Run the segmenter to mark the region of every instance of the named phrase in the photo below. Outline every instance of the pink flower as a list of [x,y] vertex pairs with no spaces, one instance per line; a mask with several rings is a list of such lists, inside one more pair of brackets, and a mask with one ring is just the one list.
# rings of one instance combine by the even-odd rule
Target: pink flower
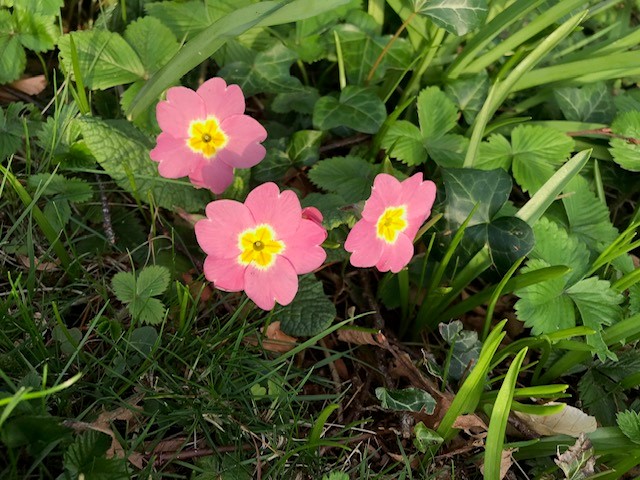
[[370,198],[366,201],[362,214],[362,219],[357,222],[349,233],[344,246],[346,250],[352,253],[350,261],[354,267],[375,267],[381,271],[390,271],[397,273],[408,264],[414,253],[413,241],[417,232],[430,214],[436,193],[436,185],[431,181],[424,181],[420,172],[401,182],[389,174],[379,174],[375,178]]
[[257,164],[264,158],[266,152],[261,143],[267,138],[266,130],[254,119],[244,114],[245,102],[239,85],[229,85],[221,78],[212,78],[201,85],[196,91],[183,87],[173,87],[167,91],[166,100],[158,103],[156,111],[157,119],[162,132],[157,139],[157,145],[150,153],[151,159],[159,163],[159,174],[168,178],[179,178],[187,175],[195,186],[208,188],[216,194],[221,193],[233,182],[233,168],[249,168]]
[[[262,309],[271,310],[277,302],[282,305],[287,305],[292,301],[298,290],[298,275],[312,272],[324,262],[326,254],[320,245],[327,237],[326,230],[314,220],[304,218],[300,203],[293,191],[280,191],[275,183],[265,183],[254,189],[247,197],[244,204],[233,200],[219,200],[209,203],[206,208],[207,218],[196,223],[195,230],[197,241],[207,255],[204,265],[205,276],[219,289],[226,291],[243,291]],[[322,218],[320,212],[313,208],[314,219]]]

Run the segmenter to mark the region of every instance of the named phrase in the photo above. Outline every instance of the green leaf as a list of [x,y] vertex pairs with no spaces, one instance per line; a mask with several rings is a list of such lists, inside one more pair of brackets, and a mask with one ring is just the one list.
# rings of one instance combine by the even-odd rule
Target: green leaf
[[124,34],[124,38],[135,51],[143,66],[144,70],[144,78],[147,78],[158,70],[168,62],[175,54],[179,48],[179,43],[169,28],[157,19],[152,17],[143,17],[129,24]]
[[228,83],[234,83],[239,85],[247,97],[259,93],[295,93],[304,90],[301,81],[289,73],[290,66],[297,58],[297,54],[280,43],[277,43],[267,51],[258,53],[252,64],[244,62],[232,62],[220,70],[219,75],[225,78]]
[[59,28],[53,17],[43,16],[21,8],[14,10],[14,16],[19,32],[18,38],[24,47],[37,52],[42,52],[52,50],[59,35]]
[[428,87],[420,92],[417,101],[417,109],[420,127],[423,139],[428,142],[442,137],[448,132],[456,126],[458,118],[458,111],[455,105],[448,96],[437,87]]
[[626,437],[636,444],[640,444],[640,415],[638,412],[631,410],[627,410],[623,412],[618,412],[617,417],[617,425]]
[[359,132],[373,134],[377,132],[386,118],[386,110],[383,103],[373,90],[354,86],[347,86],[340,94],[339,99],[329,96],[321,97],[315,104],[313,115],[313,125],[320,130],[327,130],[338,127],[347,127]]
[[57,231],[62,230],[71,217],[71,209],[68,201],[64,200],[55,200],[55,199],[48,202],[43,209],[43,213],[53,228]]
[[437,446],[444,442],[444,440],[437,432],[426,427],[423,422],[418,422],[414,428],[414,445],[420,452],[425,453],[432,448]]
[[[205,7],[205,2],[197,0],[183,2],[181,1],[169,1],[146,3],[145,8],[148,14],[161,20],[173,33],[178,38],[183,39],[192,37],[203,30],[220,17],[210,18]],[[228,13],[228,11],[221,10],[221,14]]]
[[322,282],[316,280],[313,275],[305,275],[300,278],[298,291],[293,301],[278,312],[278,318],[281,322],[281,330],[286,334],[298,337],[305,336],[313,336],[320,333],[328,327],[336,316],[335,305],[327,297],[323,289]]
[[469,145],[469,139],[457,134],[447,134],[442,137],[432,140],[426,142],[426,147],[430,157],[434,161],[441,167],[446,168],[463,168],[464,158]]
[[117,298],[122,302],[126,304],[130,311],[133,318],[149,324],[156,324],[161,322],[164,318],[165,308],[161,301],[150,297],[159,295],[165,292],[168,287],[170,278],[169,270],[165,267],[159,266],[149,266],[145,268],[135,277],[133,273],[125,272],[121,272],[115,275],[112,279],[112,287]]
[[463,329],[462,321],[456,320],[448,323],[440,323],[438,327],[440,333],[443,338],[453,349],[448,373],[450,377],[457,381],[461,379],[471,366],[475,364],[478,358],[482,345],[478,338],[477,332]]
[[428,158],[428,154],[423,142],[422,135],[419,129],[409,121],[399,120],[393,123],[383,138],[381,145],[391,157],[395,158],[410,166],[415,166],[425,162]]
[[510,143],[504,136],[497,134],[491,134],[487,141],[481,143],[478,158],[473,167],[483,170],[489,170],[497,168],[501,168],[508,171],[511,166],[512,160],[512,152]]
[[130,303],[136,298],[136,280],[134,274],[130,272],[118,272],[112,279],[111,284],[117,299],[124,303]]
[[611,126],[612,133],[626,138],[614,138],[610,140],[611,149],[609,149],[615,162],[619,164],[622,168],[635,172],[640,171],[640,145],[627,140],[627,138],[640,141],[640,111],[629,111],[618,115]]
[[420,14],[428,16],[436,25],[455,35],[461,36],[481,26],[484,22],[488,13],[487,0],[413,0],[414,7],[414,11]]
[[574,142],[572,138],[552,128],[540,126],[528,126],[522,125],[513,129],[511,138],[513,159],[513,176],[524,191],[535,192],[555,173],[557,167],[564,163],[574,148]]
[[103,30],[90,30],[86,31],[76,31],[60,37],[58,44],[60,51],[60,59],[67,74],[74,78],[70,45],[70,36],[73,36],[77,51],[80,70],[85,87],[95,90],[101,90],[119,85],[131,83],[145,77],[145,69],[138,56],[131,46],[118,34]]
[[[5,110],[0,107],[0,161],[16,152],[22,146],[22,138],[24,134],[24,129],[22,120],[19,115],[22,109],[22,105],[18,103],[12,103]],[[0,64],[3,62],[0,58]],[[1,74],[1,65],[0,67],[0,76]]]
[[163,304],[160,300],[154,298],[150,298],[139,296],[129,306],[133,318],[140,321],[145,324],[154,325],[161,323],[165,315],[165,308]]
[[579,87],[569,87],[554,89],[553,94],[566,120],[583,122],[604,123],[609,124],[612,120],[615,114],[616,109],[613,102],[614,98],[606,83],[602,82],[581,86]]
[[34,174],[29,177],[27,182],[29,186],[35,189],[47,184],[41,194],[49,196],[55,195],[57,200],[64,200],[75,203],[83,203],[89,201],[93,195],[93,191],[91,185],[79,178],[68,178],[58,174]]
[[264,144],[267,152],[265,158],[257,165],[252,170],[252,176],[255,180],[260,182],[275,181],[281,180],[289,169],[294,166],[289,156],[284,150],[284,140],[268,140]]
[[303,207],[313,206],[319,209],[323,216],[323,225],[327,230],[331,230],[344,224],[351,228],[355,223],[356,219],[354,209],[340,195],[332,194],[310,193],[303,199],[302,203]]
[[26,54],[17,35],[17,27],[12,16],[8,10],[0,10],[0,84],[8,83],[18,79],[25,68],[26,64]]
[[111,444],[111,438],[106,434],[93,430],[88,430],[80,435],[77,439],[66,451],[64,457],[64,464],[65,468],[74,479],[80,477],[93,480],[125,480],[129,478],[126,465],[125,460],[116,458],[108,459],[104,457]]
[[155,163],[149,159],[149,151],[150,141],[126,121],[105,121],[88,117],[75,119],[73,124],[78,126],[87,146],[100,165],[114,180],[120,187],[132,193],[144,202],[155,201],[159,206],[170,209],[180,207],[190,212],[200,211],[210,198],[208,191],[195,189],[190,185],[183,185],[159,176]]
[[507,200],[511,192],[512,185],[510,175],[501,169],[486,171],[471,169],[449,169],[443,171],[443,178],[446,194],[445,216],[452,228],[456,229],[464,222],[477,204],[478,208],[468,226],[489,222]]
[[374,178],[379,171],[376,167],[362,158],[354,156],[348,156],[346,157],[335,157],[323,160],[315,164],[308,173],[310,180],[317,186],[328,191],[339,195],[348,203],[354,203],[365,199],[370,196],[371,188]]
[[274,98],[271,104],[271,109],[277,113],[287,113],[292,111],[304,114],[310,115],[312,114],[316,103],[320,96],[317,89],[313,88],[314,87],[303,86],[301,90],[291,93],[278,93]]
[[21,8],[33,13],[45,16],[57,16],[60,14],[60,10],[64,5],[64,0],[20,0],[19,3]]
[[[516,291],[517,295],[521,297],[516,303],[514,307],[520,320],[525,322],[525,326],[532,329],[532,334],[537,335],[549,333],[576,326],[574,306],[570,298],[565,295],[565,289],[566,279],[559,277],[535,284]],[[526,273],[550,266],[550,264],[540,259],[531,259],[520,272]]]
[[345,473],[339,472],[332,472],[327,475],[322,476],[322,480],[349,480],[349,476]]
[[152,265],[144,268],[139,274],[136,283],[136,294],[141,297],[150,297],[163,294],[168,288],[170,280],[170,272],[166,267],[157,265]]
[[446,94],[457,104],[458,109],[462,111],[465,120],[470,126],[486,100],[490,85],[488,74],[484,70],[477,74],[458,78],[446,84],[445,89]]
[[322,136],[322,132],[313,130],[301,130],[294,133],[292,136],[287,149],[287,153],[289,157],[294,164],[308,166],[315,164],[319,158],[319,149]]
[[381,408],[398,411],[405,411],[422,412],[429,415],[435,411],[436,401],[430,394],[423,390],[415,388],[410,388],[395,390],[390,390],[383,387],[378,387],[375,391],[376,397],[381,401]]

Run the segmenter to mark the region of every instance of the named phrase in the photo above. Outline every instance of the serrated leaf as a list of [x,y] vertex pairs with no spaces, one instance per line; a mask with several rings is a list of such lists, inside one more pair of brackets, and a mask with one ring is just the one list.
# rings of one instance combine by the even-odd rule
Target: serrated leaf
[[458,116],[458,111],[455,105],[448,96],[437,87],[428,87],[420,92],[417,101],[417,109],[421,133],[424,140],[429,141],[435,140],[443,136],[453,128],[457,124]]
[[309,193],[302,201],[303,207],[313,206],[319,209],[323,216],[323,225],[327,230],[331,230],[341,225],[345,224],[351,228],[356,222],[355,212],[341,196],[336,194]]
[[96,29],[84,31],[77,31],[64,35],[59,39],[58,46],[60,50],[60,59],[67,74],[74,78],[70,45],[70,36],[73,36],[77,52],[80,71],[85,86],[94,90],[101,90],[119,85],[131,83],[145,77],[145,70],[138,56],[131,46],[117,33]]
[[636,444],[640,444],[640,415],[636,412],[632,410],[627,410],[623,412],[618,412],[617,417],[617,425],[626,437]]
[[635,90],[621,90],[618,95],[615,96],[613,100],[616,108],[619,114],[630,111],[640,111],[640,91],[633,89]]
[[43,209],[43,213],[53,228],[57,231],[62,230],[71,217],[71,209],[68,201],[59,199],[55,199],[47,202]]
[[37,52],[42,52],[52,50],[59,35],[59,28],[53,17],[40,15],[24,9],[23,8],[14,9],[14,15],[19,32],[18,35],[20,42],[24,47]]
[[118,272],[112,279],[111,284],[117,299],[124,303],[130,303],[136,298],[136,280],[134,274],[129,272]]
[[359,132],[373,134],[377,132],[386,118],[386,110],[383,103],[373,90],[354,86],[347,86],[342,91],[338,100],[332,96],[321,97],[315,104],[313,115],[313,125],[320,130],[327,130],[339,127],[347,127]]
[[[20,109],[12,108],[10,106],[5,110],[0,107],[0,161],[16,152],[22,144],[22,137],[24,133],[24,129],[23,124],[18,114]],[[0,58],[0,64],[3,62]]]
[[145,324],[154,325],[161,323],[164,318],[165,312],[165,308],[162,302],[158,299],[139,296],[133,301],[128,306],[133,318],[140,321]]
[[136,294],[141,297],[150,297],[159,295],[165,292],[169,286],[170,278],[170,271],[165,267],[157,265],[146,266],[142,271],[140,271],[136,281]]
[[455,35],[461,36],[481,26],[485,20],[488,13],[488,6],[486,0],[413,0],[414,6],[414,11],[420,14],[428,16],[436,25]]
[[447,134],[439,138],[432,140],[427,140],[426,145],[427,150],[431,159],[437,163],[442,168],[463,168],[464,159],[469,143],[469,139],[461,135],[455,134]]
[[632,142],[626,139],[627,138],[640,140],[640,111],[629,111],[618,115],[611,126],[611,130],[615,134],[626,138],[612,138],[610,141],[611,148],[609,149],[615,162],[619,164],[622,168],[635,172],[640,171],[640,145]]
[[292,136],[287,149],[287,153],[292,162],[299,165],[310,166],[317,162],[319,158],[319,151],[320,143],[323,133],[319,131],[311,130],[301,130],[294,133]]
[[362,158],[354,156],[349,156],[345,157],[335,157],[323,160],[315,164],[308,173],[310,180],[319,187],[330,192],[338,194],[348,203],[354,203],[365,199],[369,197],[373,180],[378,171],[376,167]]
[[18,3],[20,8],[39,15],[54,17],[60,15],[60,10],[64,4],[64,0],[20,0]]
[[82,203],[91,199],[93,192],[91,185],[79,178],[68,178],[58,174],[34,174],[29,177],[28,182],[29,186],[35,189],[42,185],[47,185],[42,194],[48,196],[55,195],[57,200],[64,200],[75,203]]
[[613,102],[614,97],[604,81],[593,84],[586,85],[579,87],[569,87],[554,89],[553,94],[565,118],[571,121],[601,123],[609,124],[612,120],[615,114],[616,109]]
[[305,275],[300,278],[298,291],[293,301],[278,312],[278,318],[281,322],[280,328],[285,334],[298,337],[314,336],[327,328],[335,318],[336,314],[335,305],[327,297],[323,289],[322,282],[316,280],[313,275]]
[[477,114],[480,110],[486,99],[490,85],[488,74],[484,71],[468,77],[460,77],[445,85],[445,93],[457,104],[458,109],[462,111],[465,121],[471,126]]
[[172,209],[179,206],[190,212],[200,211],[211,197],[205,190],[197,190],[189,185],[181,185],[159,176],[156,165],[149,157],[150,141],[130,124],[125,121],[106,121],[85,117],[73,121],[79,127],[86,145],[101,166],[121,188],[138,196],[141,201],[148,202],[152,199],[161,207]]
[[64,464],[65,468],[73,478],[77,478],[81,477],[94,480],[124,480],[129,478],[129,476],[124,459],[113,458],[109,459],[105,458],[106,453],[111,444],[111,438],[106,434],[93,430],[88,430],[80,435],[77,439],[66,451],[64,457]]
[[20,42],[18,37],[15,33],[17,29],[14,18],[8,10],[0,10],[0,84],[8,83],[18,79],[25,68],[26,64],[26,54]]
[[143,17],[129,24],[124,34],[124,38],[131,46],[139,58],[145,70],[145,78],[154,73],[167,63],[179,49],[179,43],[169,28],[159,20],[153,17]]
[[205,8],[205,3],[199,0],[182,2],[180,1],[169,1],[150,3],[145,4],[145,9],[149,15],[157,18],[170,28],[177,38],[189,38],[195,35],[211,24]]
[[290,74],[290,66],[297,58],[297,54],[280,43],[277,43],[267,51],[258,53],[251,64],[244,62],[234,62],[227,65],[220,70],[219,75],[226,79],[228,83],[234,83],[239,85],[247,97],[259,93],[293,93],[303,91],[303,86],[300,80]]
[[473,167],[483,170],[489,170],[501,168],[508,172],[511,166],[512,158],[512,154],[511,145],[507,139],[503,136],[498,134],[491,134],[487,141],[481,143],[478,158]]
[[512,131],[511,138],[513,161],[512,167],[514,177],[523,190],[533,194],[554,174],[557,168],[566,161],[574,147],[574,142],[572,138],[559,131],[549,127],[520,125]]
[[378,387],[375,391],[376,397],[381,401],[381,408],[398,411],[405,411],[422,412],[429,415],[435,411],[436,401],[430,394],[423,390],[415,388],[409,388],[397,390],[390,390],[383,387]]
[[395,158],[410,166],[415,166],[425,162],[428,158],[428,154],[423,142],[420,130],[413,123],[403,120],[398,120],[392,124],[383,139],[381,145],[391,157]]

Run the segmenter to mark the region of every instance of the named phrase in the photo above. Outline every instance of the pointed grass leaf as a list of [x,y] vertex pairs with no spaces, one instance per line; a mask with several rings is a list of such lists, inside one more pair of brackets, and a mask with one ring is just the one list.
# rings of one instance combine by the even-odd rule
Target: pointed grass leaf
[[126,29],[124,34],[124,38],[134,50],[139,58],[144,68],[144,77],[146,78],[157,71],[170,60],[179,48],[179,43],[169,28],[159,20],[153,17],[143,17],[129,24]]
[[572,138],[550,127],[538,126],[518,126],[512,132],[511,138],[513,159],[513,176],[524,191],[535,193],[556,171],[557,167],[564,163],[574,148],[574,142]]
[[428,415],[433,413],[436,405],[436,401],[430,394],[423,390],[416,388],[408,388],[396,390],[392,390],[382,387],[378,387],[375,391],[376,397],[380,400],[382,408],[397,411],[405,411],[422,412]]
[[640,445],[640,415],[638,412],[631,410],[625,410],[627,411],[617,413],[617,424],[621,431],[633,442]]
[[145,69],[134,49],[117,33],[95,29],[96,30],[78,31],[62,36],[57,44],[60,50],[60,59],[65,71],[75,78],[73,74],[71,49],[70,44],[70,37],[73,37],[77,50],[80,69],[84,85],[93,90],[102,90],[119,85],[131,83],[145,77]]
[[[176,38],[184,38],[188,39],[199,33],[210,25],[214,21],[219,19],[219,17],[213,19],[207,15],[206,3],[198,0],[193,0],[189,1],[168,1],[148,3],[145,5],[145,9],[149,15],[158,19],[171,30]],[[224,10],[220,9],[221,13],[229,13]]]
[[640,171],[640,142],[640,111],[629,111],[623,113],[616,117],[611,127],[613,133],[625,138],[612,138],[610,141],[611,148],[609,149],[615,162],[619,164],[624,169],[635,172]]
[[281,322],[281,330],[288,335],[297,337],[304,336],[314,336],[326,329],[336,317],[336,310],[334,304],[327,297],[323,289],[322,282],[316,280],[312,274],[300,277],[297,295],[292,302],[277,312],[277,317]]
[[604,123],[608,124],[612,121],[616,111],[614,104],[614,97],[604,81],[594,84],[577,87],[567,87],[555,89],[553,92],[554,97],[560,108],[564,116],[567,120],[583,122]]
[[339,194],[347,203],[354,203],[365,199],[369,197],[371,192],[371,187],[374,178],[378,172],[378,168],[360,157],[352,156],[336,157],[323,160],[315,164],[309,172],[309,179],[317,186],[332,193]]
[[359,132],[373,134],[377,132],[386,118],[386,110],[384,104],[373,90],[360,87],[348,86],[342,90],[338,99],[332,96],[321,97],[315,104],[313,115],[313,125],[320,130],[328,130],[339,127],[347,127]]
[[484,22],[488,13],[487,0],[413,0],[414,11],[420,14],[428,16],[436,25],[450,33],[456,35],[461,36],[481,26]]

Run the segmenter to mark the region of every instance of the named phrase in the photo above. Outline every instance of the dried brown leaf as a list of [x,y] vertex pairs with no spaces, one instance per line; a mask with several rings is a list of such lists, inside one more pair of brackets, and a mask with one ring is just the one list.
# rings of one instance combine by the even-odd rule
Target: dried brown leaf
[[339,340],[348,343],[359,345],[364,345],[383,346],[387,343],[387,339],[381,332],[375,333],[352,329],[341,329],[337,331],[337,336]]

